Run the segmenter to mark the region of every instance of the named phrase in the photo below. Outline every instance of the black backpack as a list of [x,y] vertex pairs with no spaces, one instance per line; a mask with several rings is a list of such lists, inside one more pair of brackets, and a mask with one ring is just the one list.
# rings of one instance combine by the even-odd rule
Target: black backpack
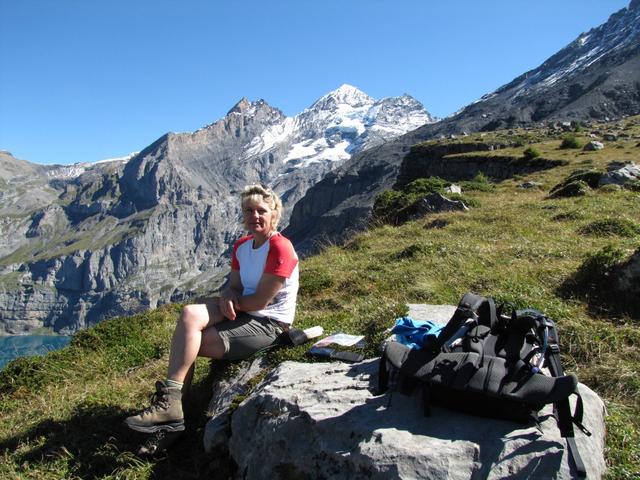
[[[467,293],[463,297],[451,319],[437,336],[430,337],[422,349],[412,349],[397,341],[389,341],[384,345],[379,370],[379,392],[383,394],[391,385],[408,394],[421,387],[425,415],[430,415],[430,404],[435,403],[475,415],[512,420],[520,422],[537,421],[537,414],[546,404],[553,403],[555,416],[562,436],[566,438],[579,475],[585,477],[586,471],[575,442],[573,425],[578,426],[587,436],[591,433],[582,425],[583,404],[577,389],[578,379],[573,375],[564,375],[560,361],[558,337],[554,322],[543,314],[533,309],[512,311],[510,315],[503,315],[503,308],[497,308],[493,299]],[[577,396],[576,411],[571,414],[569,398],[572,394]],[[550,377],[541,370],[546,367],[550,370]]]

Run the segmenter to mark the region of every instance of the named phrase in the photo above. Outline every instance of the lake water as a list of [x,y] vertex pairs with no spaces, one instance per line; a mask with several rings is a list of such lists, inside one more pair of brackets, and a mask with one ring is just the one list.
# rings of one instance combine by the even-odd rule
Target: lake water
[[51,351],[62,348],[68,345],[72,337],[68,336],[26,335],[13,335],[9,336],[0,336],[0,369],[2,369],[7,363],[16,358],[26,356],[43,355]]

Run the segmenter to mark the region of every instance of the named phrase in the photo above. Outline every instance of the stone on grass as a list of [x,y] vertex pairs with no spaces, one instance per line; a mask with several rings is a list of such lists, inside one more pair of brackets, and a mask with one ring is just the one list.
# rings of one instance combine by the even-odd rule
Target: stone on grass
[[462,192],[462,190],[460,186],[455,184],[451,184],[450,186],[446,187],[445,191],[448,193],[454,193],[461,194]]
[[604,144],[600,142],[596,141],[589,141],[591,142],[587,143],[583,149],[586,151],[595,151],[604,149]]
[[528,181],[518,185],[518,188],[529,189],[534,188],[538,188],[542,186],[543,185],[539,182],[532,181]]
[[452,200],[438,193],[432,193],[406,208],[401,212],[403,218],[399,218],[401,222],[419,219],[428,214],[436,213],[446,211],[466,211],[470,209],[461,201],[457,200]]
[[640,180],[640,166],[634,163],[628,163],[630,164],[616,165],[617,168],[613,169],[602,175],[599,181],[600,186],[611,184],[615,184],[623,186]]
[[577,181],[572,181],[561,187],[556,189],[551,193],[550,198],[555,198],[585,196],[590,189],[586,182],[579,180],[575,180]]
[[640,304],[638,300],[640,297],[640,250],[638,248],[630,258],[615,271],[613,282],[614,282],[614,289],[619,293],[627,297],[629,300],[634,299],[636,304]]

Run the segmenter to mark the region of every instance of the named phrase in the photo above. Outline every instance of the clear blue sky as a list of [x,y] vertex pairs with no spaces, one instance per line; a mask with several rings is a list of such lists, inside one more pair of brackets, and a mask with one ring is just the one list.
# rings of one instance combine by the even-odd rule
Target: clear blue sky
[[584,32],[606,21],[609,15],[628,5],[628,0],[145,0],[0,0],[0,149],[12,152],[16,157],[38,163],[71,163],[116,157],[140,150],[166,132],[193,131],[222,117],[243,95],[254,101],[261,98],[288,115],[296,115],[321,96],[347,82],[376,98],[410,93],[432,113],[442,118],[536,66]]

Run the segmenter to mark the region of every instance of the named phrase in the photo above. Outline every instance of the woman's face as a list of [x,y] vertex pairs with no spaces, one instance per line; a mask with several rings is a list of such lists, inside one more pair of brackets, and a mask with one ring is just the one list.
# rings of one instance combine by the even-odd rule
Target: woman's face
[[249,232],[259,236],[268,236],[272,230],[272,222],[273,212],[269,205],[262,200],[258,201],[248,198],[243,203],[243,222],[245,227]]

